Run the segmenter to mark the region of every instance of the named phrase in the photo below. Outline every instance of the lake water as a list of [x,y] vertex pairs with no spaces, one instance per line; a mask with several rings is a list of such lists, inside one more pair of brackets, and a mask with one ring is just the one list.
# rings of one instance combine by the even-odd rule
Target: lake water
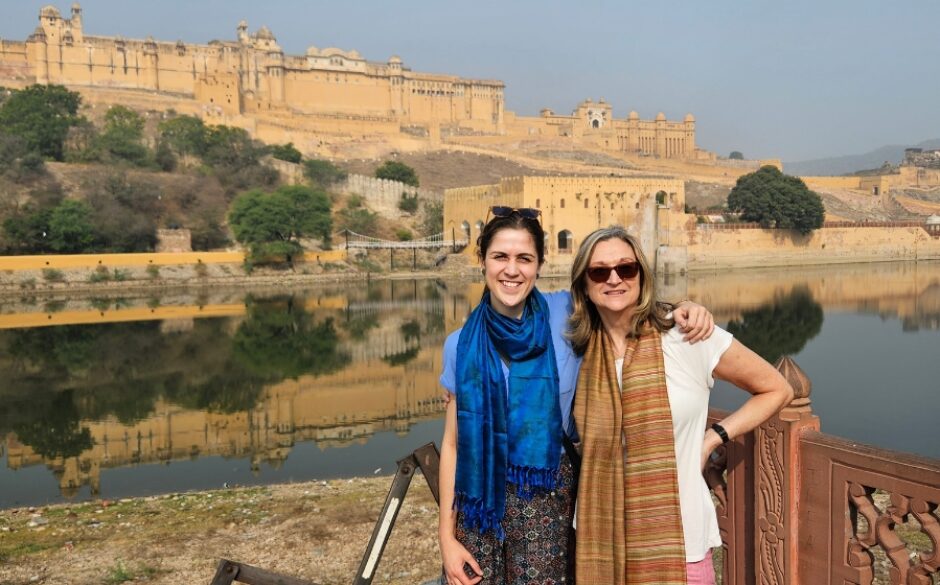
[[[441,440],[443,407],[437,383],[445,334],[459,326],[482,292],[481,283],[433,281],[380,281],[288,290],[226,291],[83,299],[5,299],[0,306],[0,508],[99,497],[107,498],[311,479],[346,477],[393,472],[396,460],[427,442]],[[792,355],[813,381],[812,404],[825,432],[874,445],[940,459],[938,411],[940,384],[940,263],[884,263],[672,276],[662,283],[665,299],[692,298],[708,306],[721,324],[771,361],[783,354]],[[746,394],[719,384],[711,399],[714,406],[732,409]],[[542,289],[565,287],[567,282],[542,281]]]

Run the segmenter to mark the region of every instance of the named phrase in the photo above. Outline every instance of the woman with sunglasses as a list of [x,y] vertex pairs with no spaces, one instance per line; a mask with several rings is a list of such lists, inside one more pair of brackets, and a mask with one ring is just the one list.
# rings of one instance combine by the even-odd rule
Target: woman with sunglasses
[[[568,533],[573,506],[570,490],[574,473],[562,446],[563,431],[568,425],[579,361],[564,338],[570,307],[569,292],[542,294],[534,286],[544,259],[544,236],[537,209],[494,206],[476,244],[487,290],[461,329],[451,334],[445,344],[441,384],[457,399],[448,401],[440,469],[440,543],[446,584],[455,585],[562,582],[566,578]],[[711,315],[696,304],[678,312],[691,323],[689,334],[697,339],[711,333]]]
[[[718,327],[708,340],[695,344],[683,343],[672,318],[656,301],[655,280],[638,242],[620,226],[596,230],[584,240],[573,262],[571,291],[573,306],[568,336],[577,355],[582,356],[573,413],[582,453],[577,518],[576,582],[580,585],[618,585],[626,583],[687,584],[714,583],[710,549],[721,544],[714,506],[702,474],[707,458],[716,447],[758,426],[792,400],[792,389],[776,369]],[[728,381],[752,394],[743,407],[706,430],[709,392],[715,377]]]

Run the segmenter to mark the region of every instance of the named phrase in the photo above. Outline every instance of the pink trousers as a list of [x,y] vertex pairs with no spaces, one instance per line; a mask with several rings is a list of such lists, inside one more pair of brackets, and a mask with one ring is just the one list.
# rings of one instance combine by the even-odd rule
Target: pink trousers
[[688,585],[715,585],[715,575],[713,567],[711,550],[702,561],[691,563],[687,563],[687,581]]

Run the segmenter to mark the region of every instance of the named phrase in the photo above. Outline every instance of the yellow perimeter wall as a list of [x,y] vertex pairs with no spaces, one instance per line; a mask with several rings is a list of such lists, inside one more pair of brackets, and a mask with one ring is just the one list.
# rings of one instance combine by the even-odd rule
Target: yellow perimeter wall
[[687,247],[687,266],[689,270],[702,270],[733,267],[751,267],[887,261],[940,259],[940,238],[933,237],[920,227],[844,227],[822,228],[805,237],[791,231],[755,229],[703,229],[699,227],[689,231],[689,243]]
[[887,175],[838,177],[834,176],[808,176],[800,177],[809,188],[813,190],[839,189],[860,190],[866,191],[873,195],[887,194],[893,186],[899,183],[899,176]]
[[[99,265],[109,267],[118,266],[122,267],[156,265],[192,265],[201,263],[214,264],[239,264],[245,261],[244,252],[192,252],[188,253],[103,254],[24,256],[0,256],[0,270],[29,270],[52,269],[93,268]],[[320,262],[341,261],[346,259],[345,249],[306,253],[299,261],[306,262]]]

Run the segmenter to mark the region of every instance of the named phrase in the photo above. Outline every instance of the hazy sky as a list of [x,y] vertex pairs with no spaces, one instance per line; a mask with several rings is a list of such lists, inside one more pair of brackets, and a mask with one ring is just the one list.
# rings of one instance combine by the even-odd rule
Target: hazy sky
[[[750,158],[778,157],[788,161],[864,152],[886,144],[911,144],[940,136],[940,0],[831,0],[647,1],[474,0],[457,3],[444,0],[350,0],[329,2],[292,0],[84,0],[85,33],[204,43],[212,39],[234,39],[237,21],[247,19],[250,31],[267,24],[287,53],[300,54],[309,46],[356,49],[368,60],[383,61],[396,53],[414,70],[502,80],[506,85],[506,108],[522,115],[535,115],[544,106],[568,114],[582,98],[606,98],[619,119],[633,109],[650,120],[661,110],[672,120],[691,112],[697,117],[698,145],[723,155],[738,149]],[[24,40],[38,23],[38,9],[47,2],[32,0],[0,0],[0,38]],[[56,5],[67,15],[70,2],[59,1]]]

